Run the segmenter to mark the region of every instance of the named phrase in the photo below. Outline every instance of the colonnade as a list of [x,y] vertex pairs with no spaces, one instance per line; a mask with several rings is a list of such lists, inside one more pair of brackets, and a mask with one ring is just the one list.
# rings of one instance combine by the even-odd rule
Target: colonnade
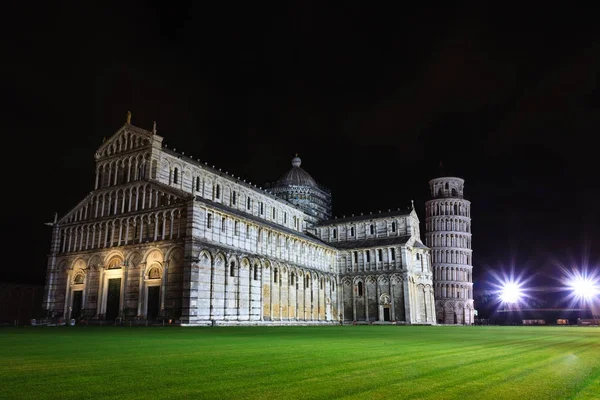
[[177,239],[185,235],[185,209],[178,208],[174,209],[155,211],[145,214],[90,223],[64,227],[59,229],[60,244],[58,250],[59,254],[86,250],[119,246],[150,241]]

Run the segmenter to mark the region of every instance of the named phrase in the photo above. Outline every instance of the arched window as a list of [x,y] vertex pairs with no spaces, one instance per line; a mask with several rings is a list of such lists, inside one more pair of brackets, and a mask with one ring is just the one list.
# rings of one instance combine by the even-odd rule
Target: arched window
[[293,285],[294,285],[294,274],[292,274],[294,273],[290,274],[290,283],[288,284]]
[[355,231],[354,227],[351,227],[350,230],[350,236],[354,237],[355,233]]
[[336,239],[337,237],[337,229],[334,228],[333,231],[333,238]]
[[235,262],[233,261],[231,261],[230,266],[230,277],[235,277]]
[[236,191],[232,191],[232,195],[231,199],[232,201],[232,205],[236,205],[237,198],[237,194]]
[[234,223],[234,235],[239,235],[239,222],[236,220]]
[[392,222],[391,227],[392,232],[396,232],[396,222]]
[[247,209],[250,210],[251,208],[251,198],[249,197],[247,197]]
[[200,177],[198,177],[200,176],[196,177],[196,187],[195,189],[196,191],[200,191]]
[[370,234],[374,234],[374,226],[372,223],[370,226]]
[[215,197],[216,199],[220,199],[220,186],[218,183],[215,187]]
[[255,265],[253,271],[253,278],[254,280],[258,280],[258,267],[259,266]]
[[420,260],[420,255],[418,252],[416,255],[416,259],[419,260]]
[[358,290],[357,289],[358,293],[358,296],[363,296],[363,286],[362,282],[358,282],[357,288]]
[[382,260],[382,249],[379,249],[377,250],[378,254],[378,261],[381,262]]
[[310,284],[310,278],[307,274],[305,277],[305,288],[309,288]]
[[224,217],[222,217],[221,231],[224,232],[225,232],[226,228],[226,218]]
[[449,188],[449,184],[447,183],[445,183],[445,189],[448,190]]
[[278,272],[277,268],[274,268],[273,271],[273,279],[274,283],[278,283]]
[[207,229],[211,229],[212,225],[212,214],[208,213],[210,214],[207,214]]
[[176,184],[178,183],[179,173],[177,166],[175,169],[174,167],[173,179],[173,183]]
[[452,191],[452,196],[457,196],[457,192],[455,188],[453,188]]

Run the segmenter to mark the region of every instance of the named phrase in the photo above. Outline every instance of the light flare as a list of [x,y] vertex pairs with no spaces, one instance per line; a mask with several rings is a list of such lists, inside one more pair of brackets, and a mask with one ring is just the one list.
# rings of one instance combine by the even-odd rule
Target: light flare
[[503,287],[500,296],[501,301],[505,303],[518,303],[521,299],[523,295],[520,285],[514,282],[506,282]]
[[573,297],[583,300],[591,300],[600,293],[600,289],[598,286],[598,282],[592,278],[580,273],[576,272],[573,277],[568,280],[567,285],[570,289]]

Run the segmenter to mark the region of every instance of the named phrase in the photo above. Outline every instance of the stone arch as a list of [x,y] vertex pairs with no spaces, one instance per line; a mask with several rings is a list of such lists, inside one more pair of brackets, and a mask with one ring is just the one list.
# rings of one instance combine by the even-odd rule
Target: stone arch
[[152,264],[154,262],[158,262],[162,265],[164,261],[163,254],[160,249],[156,248],[150,248],[145,254],[142,262],[144,262],[148,265]]
[[109,263],[114,259],[116,258],[120,259],[121,264],[123,262],[125,258],[122,251],[118,250],[111,250],[104,258],[104,265],[108,267]]
[[100,256],[96,254],[97,255],[94,255],[89,259],[87,264],[89,268],[96,269],[97,269],[102,265],[102,261]]
[[379,304],[382,305],[387,305],[387,306],[391,305],[391,298],[389,294],[388,293],[384,293],[379,296]]
[[198,262],[202,265],[206,266],[210,266],[212,264],[213,258],[213,257],[210,251],[206,249],[204,249],[199,252],[198,258]]
[[226,256],[220,251],[218,251],[214,257],[214,262],[215,266],[218,266],[225,265]]
[[269,260],[263,259],[261,261],[262,266],[266,269],[270,269],[271,268],[271,264]]
[[86,270],[87,265],[85,260],[83,258],[79,257],[75,259],[74,259],[71,265],[70,269],[73,270],[79,269],[82,270]]
[[81,268],[77,268],[73,270],[71,277],[71,284],[74,285],[82,284],[85,282],[86,274],[86,270]]
[[167,261],[172,261],[176,263],[180,263],[183,262],[184,250],[181,246],[171,246],[165,253],[165,257],[163,258]]
[[164,266],[157,262],[153,262],[152,264],[146,266],[144,273],[144,278],[147,279],[161,279],[163,275],[164,271]]
[[132,268],[136,268],[141,262],[142,260],[142,256],[137,250],[128,254],[126,258],[126,264]]

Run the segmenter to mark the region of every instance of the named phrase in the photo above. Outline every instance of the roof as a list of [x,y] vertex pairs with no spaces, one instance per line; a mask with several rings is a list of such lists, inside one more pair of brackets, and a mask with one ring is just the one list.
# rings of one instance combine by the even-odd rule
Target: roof
[[359,221],[398,216],[402,216],[409,215],[412,211],[412,209],[404,210],[398,210],[365,215],[354,216],[339,218],[332,219],[324,221],[315,226],[322,226],[333,225],[342,223]]
[[316,182],[305,170],[300,167],[301,163],[301,159],[297,156],[292,159],[292,169],[285,174],[276,182],[276,186],[303,186],[318,187]]
[[276,224],[259,217],[238,210],[199,196],[196,196],[196,200],[216,209],[232,214],[244,219],[251,220],[257,223],[268,226],[276,230],[291,234],[311,242],[327,247],[333,248],[334,246],[330,243],[323,241],[312,235],[307,235],[302,232],[294,230],[284,226]]
[[298,206],[286,200],[281,198],[270,192],[257,186],[240,179],[240,178],[228,173],[209,166],[206,162],[204,164],[199,161],[194,159],[190,156],[184,155],[166,147],[162,147],[161,150],[170,155],[197,166],[207,171],[226,179],[239,185],[250,189],[257,193],[259,193],[288,206],[298,210],[304,213],[304,210]]
[[[394,245],[404,245],[408,242],[411,237],[410,235],[405,235],[403,236],[396,236],[370,239],[333,242],[329,243],[333,246],[338,249],[344,250],[351,249],[363,248],[378,247],[382,247]],[[419,242],[415,242],[415,247],[416,247]]]

